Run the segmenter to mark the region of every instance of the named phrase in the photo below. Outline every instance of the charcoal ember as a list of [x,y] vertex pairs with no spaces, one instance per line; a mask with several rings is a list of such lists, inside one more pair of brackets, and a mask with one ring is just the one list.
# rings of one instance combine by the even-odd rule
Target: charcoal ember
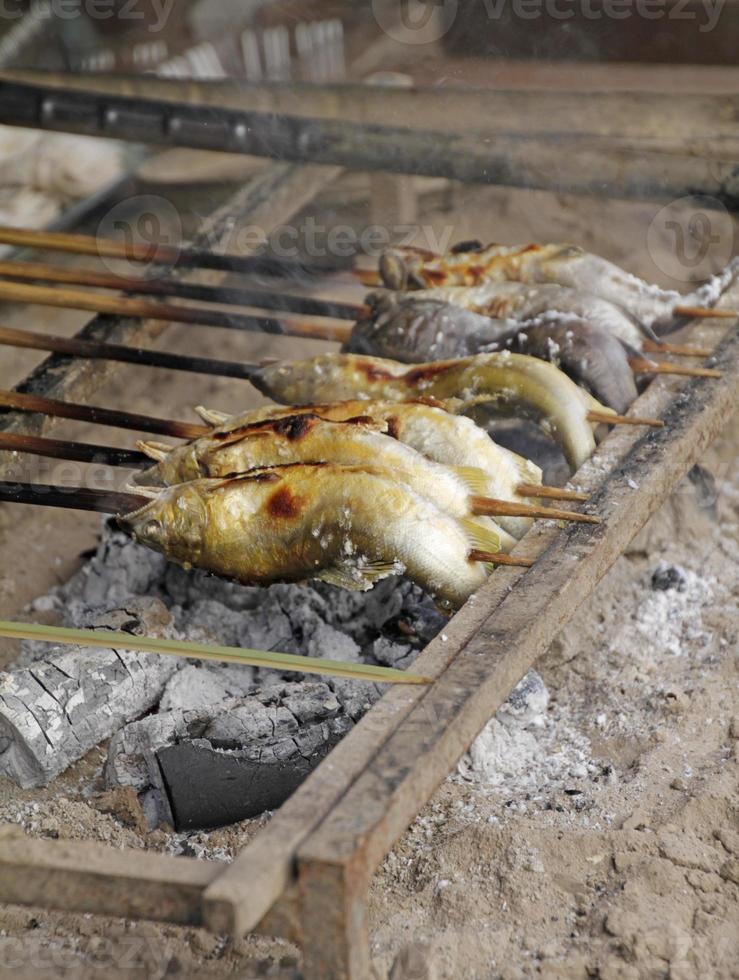
[[532,669],[528,671],[497,712],[496,716],[499,722],[508,728],[515,727],[524,727],[538,720],[545,714],[549,701],[549,694],[543,680],[537,671]]
[[[156,704],[167,681],[179,666],[172,657],[118,651],[113,649],[66,646],[47,649],[46,659],[0,674],[0,773],[25,788],[45,785],[125,723],[139,717]],[[128,608],[90,616],[88,626],[100,628],[126,628],[130,631],[159,635],[166,633],[170,621],[167,611],[158,600],[137,600]]]
[[662,591],[667,591],[674,588],[678,591],[684,591],[686,584],[686,579],[684,569],[677,565],[672,565],[661,560],[651,575],[651,586],[653,590]]
[[[216,670],[189,665],[181,669],[168,681],[159,703],[159,712],[166,712],[174,709],[189,710],[203,709],[224,701],[240,692],[228,683],[228,675],[224,675]],[[246,668],[247,674],[252,672]]]
[[129,596],[152,594],[156,583],[163,577],[167,564],[166,559],[152,550],[135,543],[122,533],[109,531],[103,538],[95,554],[64,586],[63,593],[67,602],[76,600],[91,606],[123,604]]
[[107,787],[132,786],[137,790],[151,825],[163,819],[182,830],[209,827],[244,819],[280,805],[347,731],[354,722],[329,684],[310,682],[285,682],[260,688],[245,698],[230,698],[207,707],[163,711],[129,724],[111,740],[104,776]]
[[410,644],[396,642],[386,637],[378,637],[372,644],[369,651],[373,660],[382,665],[402,669],[411,662],[416,651]]

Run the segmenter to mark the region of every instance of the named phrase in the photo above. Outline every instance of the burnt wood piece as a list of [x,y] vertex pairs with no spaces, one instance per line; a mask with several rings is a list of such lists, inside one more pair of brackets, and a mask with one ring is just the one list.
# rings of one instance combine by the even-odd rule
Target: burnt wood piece
[[418,130],[334,120],[260,113],[162,100],[105,95],[91,91],[54,89],[0,80],[0,123],[122,139],[156,145],[170,145],[255,155],[285,160],[336,165],[363,171],[383,171],[445,178],[468,183],[483,183],[637,199],[670,198],[692,194],[712,195],[733,211],[739,204],[739,169],[732,154],[709,158],[693,154],[693,147],[661,149],[634,145],[633,141],[583,136],[573,141],[564,134],[528,137]]
[[216,827],[255,817],[267,810],[274,810],[280,807],[347,732],[352,725],[348,718],[342,717],[319,725],[307,726],[295,735],[255,744],[247,749],[226,752],[215,748],[205,740],[180,742],[160,750],[156,756],[162,775],[176,830],[181,831]]
[[673,141],[688,140],[737,141],[736,120],[739,116],[739,95],[727,92],[712,94],[680,93],[679,98],[665,92],[591,91],[574,92],[546,90],[486,89],[444,86],[375,89],[365,84],[294,84],[282,82],[250,83],[244,80],[172,79],[158,77],[99,73],[81,74],[23,69],[2,69],[0,78],[43,86],[51,93],[60,89],[94,91],[102,94],[152,98],[219,108],[321,118],[341,118],[369,124],[384,124],[389,119],[403,119],[410,128],[446,129],[451,123],[460,130],[474,128],[490,134],[531,136],[549,133]]
[[[0,673],[0,774],[25,788],[45,785],[119,728],[121,724],[139,717],[157,703],[167,681],[179,666],[174,658],[117,651],[113,649],[54,648],[49,646],[49,654],[25,667]],[[115,610],[95,618],[89,625],[96,628],[115,628],[139,634],[163,635],[172,620],[168,612],[159,600],[132,600],[128,609]]]
[[[299,167],[285,162],[268,167],[253,178],[221,207],[205,220],[201,231],[194,240],[193,246],[217,250],[227,245],[233,234],[234,223],[259,225],[267,233],[296,214],[328,183],[335,179],[339,171],[329,167]],[[115,370],[114,362],[70,358],[66,356],[54,356],[45,360],[18,388],[20,392],[69,401],[84,401],[105,384]],[[165,322],[106,316],[97,316],[78,333],[76,339],[101,341],[137,347],[153,340],[167,327]],[[57,418],[40,414],[29,415],[21,412],[0,413],[0,430],[44,434],[58,424]],[[199,272],[198,279],[216,285],[222,282],[227,273],[215,271],[209,273]],[[161,274],[189,279],[192,274],[162,267]],[[0,477],[7,470],[0,458]]]

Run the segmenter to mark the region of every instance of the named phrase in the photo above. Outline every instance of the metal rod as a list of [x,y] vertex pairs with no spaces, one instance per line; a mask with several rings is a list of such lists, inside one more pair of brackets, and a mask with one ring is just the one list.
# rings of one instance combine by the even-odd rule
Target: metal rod
[[365,314],[368,308],[362,304],[353,304],[290,294],[273,290],[224,286],[213,287],[179,280],[129,277],[89,270],[58,268],[41,263],[14,261],[0,261],[0,276],[17,279],[52,282],[110,289],[139,294],[174,297],[182,299],[226,305],[233,305],[312,316],[354,320]]
[[43,484],[4,481],[0,481],[0,501],[97,512],[113,514],[130,512],[139,508],[150,502],[150,498],[139,495],[117,491]]
[[112,466],[136,469],[151,466],[151,460],[141,451],[100,445],[53,439],[18,433],[0,433],[0,451],[20,452],[45,457],[85,463],[98,463]]
[[[77,233],[38,231],[0,225],[0,243],[22,248],[45,249],[83,255],[184,268],[197,268],[247,274],[300,279],[340,271],[353,271],[353,259],[341,259],[333,257],[322,262],[308,263],[302,261],[257,255],[243,256],[214,252],[200,248],[170,246],[158,243],[142,244],[103,239]],[[2,115],[2,94],[0,90],[0,115]]]
[[0,344],[27,349],[32,349],[85,358],[109,360],[141,366],[156,367],[195,373],[248,380],[260,366],[243,362],[229,361],[169,353],[100,342],[33,333],[0,326]]
[[461,181],[639,199],[670,198],[690,193],[710,195],[731,209],[739,207],[735,181],[735,163],[729,150],[720,158],[691,153],[691,148],[639,148],[630,141],[585,136],[563,142],[562,135],[510,136],[413,129],[210,107],[153,99],[124,97],[71,89],[51,91],[47,87],[0,81],[0,123],[128,140],[156,145],[171,145],[263,156],[281,160],[341,166],[356,170],[413,174]]
[[5,301],[48,306],[56,308],[81,310],[100,313],[231,329],[262,332],[315,339],[343,341],[352,330],[345,324],[322,324],[303,321],[285,321],[208,309],[188,307],[139,299],[131,297],[116,297],[88,291],[30,285],[25,283],[0,282],[0,301]]

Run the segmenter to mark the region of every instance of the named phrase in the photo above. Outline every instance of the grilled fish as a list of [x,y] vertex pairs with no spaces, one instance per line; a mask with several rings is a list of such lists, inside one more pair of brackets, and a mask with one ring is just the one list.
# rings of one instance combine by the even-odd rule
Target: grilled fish
[[[389,435],[432,460],[447,466],[467,469],[469,482],[472,473],[484,472],[485,480],[477,489],[477,493],[513,502],[521,502],[515,489],[521,484],[541,484],[543,472],[536,464],[494,442],[487,433],[466,416],[453,414],[458,405],[433,401],[429,399],[405,402],[361,400],[306,406],[301,411],[335,421],[345,421],[365,414],[385,424]],[[200,408],[199,412],[215,429],[214,434],[231,432],[242,427],[268,419],[282,418],[300,412],[300,407],[265,406],[242,414],[230,416]],[[496,516],[496,523],[517,538],[522,537],[531,524],[530,518]],[[172,447],[148,443],[153,449],[153,457],[161,459],[172,451]],[[185,455],[188,447],[178,447],[173,451]]]
[[675,306],[711,306],[739,271],[739,258],[733,259],[726,268],[692,293],[685,295],[647,283],[604,258],[567,244],[532,244],[521,246],[483,245],[477,241],[457,245],[448,255],[436,256],[409,248],[393,248],[384,253],[380,261],[381,278],[390,289],[421,289],[442,286],[472,286],[487,282],[552,283],[590,293],[619,306],[647,329],[653,328],[662,333],[673,325]]
[[[213,433],[166,453],[142,478],[148,483],[154,480],[173,485],[202,477],[224,477],[267,466],[320,462],[370,468],[406,485],[420,495],[432,500],[444,512],[459,518],[472,518],[477,512],[474,499],[486,481],[484,473],[475,471],[471,480],[466,471],[455,472],[449,467],[433,461],[403,443],[384,434],[388,424],[377,422],[365,415],[344,421],[327,420],[312,412],[250,423]],[[490,538],[486,551],[510,550],[517,541],[489,518],[480,518],[480,529],[488,531]],[[138,445],[155,458],[160,453],[143,442]]]
[[369,314],[356,322],[348,339],[342,347],[342,352],[385,357],[405,362],[428,361],[475,355],[509,331],[514,324],[506,320],[498,320],[439,298],[400,293],[371,293],[364,300],[370,310]]
[[324,354],[305,361],[271,363],[255,369],[250,375],[251,382],[266,395],[285,404],[312,404],[357,398],[405,401],[410,398],[428,396],[442,400],[457,398],[464,404],[491,403],[499,414],[531,418],[559,443],[571,467],[576,470],[592,453],[595,447],[592,427],[587,418],[589,410],[609,411],[552,365],[538,359],[507,352],[422,364],[412,367],[394,361],[344,354]]
[[637,397],[638,393],[628,356],[639,353],[628,349],[610,333],[583,320],[562,318],[558,322],[544,321],[522,324],[490,345],[490,350],[507,350],[551,361],[578,384],[587,388],[596,399],[622,415]]
[[267,468],[224,479],[202,479],[155,491],[150,503],[118,520],[136,539],[185,567],[198,567],[248,585],[317,578],[353,590],[368,590],[376,581],[391,574],[403,574],[432,594],[440,605],[451,609],[459,607],[486,579],[484,568],[469,557],[474,541],[459,522],[404,485],[363,468],[318,464]]
[[[472,287],[442,287],[416,292],[412,295],[422,300],[435,299],[461,307],[469,311],[501,321],[524,322],[539,318],[552,320],[562,317],[583,319],[635,348],[640,350],[645,332],[633,317],[612,303],[595,295],[571,288],[548,284],[523,284],[512,282],[491,282]],[[651,339],[656,339],[652,331],[647,331]]]

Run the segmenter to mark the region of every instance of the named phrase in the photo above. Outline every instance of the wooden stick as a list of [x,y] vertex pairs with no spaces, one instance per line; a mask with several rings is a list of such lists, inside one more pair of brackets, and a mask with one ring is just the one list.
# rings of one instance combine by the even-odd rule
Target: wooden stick
[[573,501],[580,502],[587,501],[589,498],[587,493],[552,486],[521,483],[516,488],[516,493],[521,496]]
[[141,495],[117,491],[43,484],[4,481],[0,481],[0,502],[17,503],[112,514],[131,512],[150,502],[150,498]]
[[534,560],[522,557],[518,557],[502,553],[495,553],[474,549],[470,551],[468,556],[470,561],[501,565],[527,568],[533,566]]
[[206,435],[213,430],[209,426],[180,421],[160,419],[153,417],[87,405],[76,404],[15,391],[0,391],[0,407],[25,412],[32,412],[56,417],[72,419],[110,427],[191,440]]
[[151,466],[151,461],[144,453],[139,451],[99,445],[52,439],[19,433],[4,433],[0,430],[0,450],[26,453],[45,457],[68,460],[85,463],[98,463],[117,467],[138,468]]
[[664,422],[658,419],[631,417],[591,410],[587,414],[588,421],[596,423],[603,423],[611,425],[642,425],[655,428],[660,428],[664,427]]
[[429,678],[392,668],[342,662],[325,658],[319,658],[276,652],[198,643],[155,637],[140,637],[118,631],[78,629],[7,621],[0,621],[0,636],[9,638],[68,644],[77,646],[111,648],[118,650],[193,658],[218,662],[227,662],[285,671],[326,675],[377,683],[406,684],[429,684]]
[[121,316],[129,316],[229,329],[252,331],[342,342],[351,334],[351,327],[344,323],[332,324],[322,324],[296,320],[284,321],[223,311],[161,303],[129,297],[115,297],[89,291],[47,287],[0,281],[0,301],[34,304],[66,309],[74,309]]
[[192,268],[199,268],[277,277],[304,277],[345,270],[353,271],[353,261],[333,257],[327,262],[309,262],[256,255],[244,256],[219,253],[187,246],[177,247],[158,243],[142,244],[121,242],[88,235],[31,230],[0,226],[0,243],[22,248],[34,248],[134,262]]
[[81,339],[39,334],[0,326],[0,344],[22,348],[39,350],[85,358],[110,360],[142,366],[165,368],[187,372],[248,380],[259,366],[243,362],[229,361],[169,353]]
[[709,378],[717,379],[723,377],[722,372],[714,369],[685,366],[662,362],[654,362],[638,358],[629,358],[629,365],[634,374],[659,374]]
[[688,306],[676,306],[673,310],[674,315],[699,318],[736,319],[739,315],[738,311],[712,307]]
[[363,304],[354,304],[290,294],[281,290],[219,286],[215,287],[173,279],[153,279],[69,268],[58,268],[42,263],[14,261],[0,261],[0,276],[24,280],[43,281],[117,290],[130,293],[172,297],[200,302],[248,307],[264,310],[279,311],[302,315],[355,320],[367,314],[369,308]]
[[662,353],[671,354],[676,356],[695,357],[710,357],[714,351],[710,348],[701,347],[690,345],[677,345],[666,343],[651,341],[645,338],[642,342],[642,351],[650,353]]
[[545,507],[536,507],[531,505],[515,503],[481,496],[471,496],[471,501],[473,512],[480,515],[542,518],[592,524],[601,524],[601,519],[597,516]]

